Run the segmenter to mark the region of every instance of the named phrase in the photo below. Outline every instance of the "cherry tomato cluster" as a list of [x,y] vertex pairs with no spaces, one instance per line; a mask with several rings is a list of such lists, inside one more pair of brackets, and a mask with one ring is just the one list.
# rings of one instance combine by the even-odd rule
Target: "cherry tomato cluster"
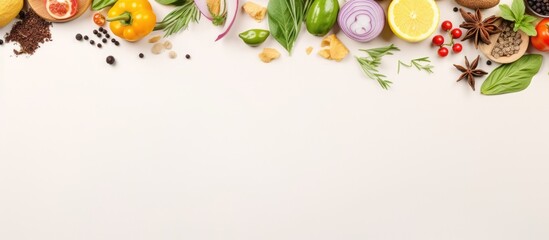
[[450,43],[446,44],[445,45],[445,40],[443,36],[441,35],[437,35],[433,37],[432,42],[435,46],[439,46],[438,53],[439,57],[446,57],[449,53],[449,49],[445,46],[449,46],[451,47],[453,52],[455,53],[459,53],[462,51],[463,47],[460,43],[454,43],[454,39],[459,39],[462,35],[462,31],[458,28],[456,28],[452,29],[453,25],[450,21],[444,21],[441,25],[441,29],[444,31],[449,32],[449,35],[451,39]]

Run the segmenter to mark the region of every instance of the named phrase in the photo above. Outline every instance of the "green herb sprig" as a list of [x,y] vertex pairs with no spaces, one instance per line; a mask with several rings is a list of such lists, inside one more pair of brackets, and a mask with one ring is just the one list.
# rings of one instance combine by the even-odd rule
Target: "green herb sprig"
[[536,36],[537,34],[534,23],[537,19],[536,17],[529,15],[525,14],[525,5],[523,0],[513,0],[511,7],[505,4],[500,4],[499,7],[501,11],[501,17],[509,21],[514,22],[514,26],[513,31],[517,32],[520,29],[525,33],[530,36]]
[[405,63],[399,60],[398,63],[397,73],[399,74],[400,72],[401,66],[403,66],[409,68],[414,67],[420,71],[425,71],[429,73],[433,73],[432,68],[433,70],[434,66],[430,64],[431,62],[429,59],[429,57],[422,57],[424,58],[419,58],[411,60],[412,61],[408,64]]
[[193,22],[198,23],[200,17],[200,13],[193,1],[187,1],[186,3],[178,7],[167,15],[166,15],[162,21],[156,24],[154,30],[163,30],[165,34],[164,36],[166,37],[187,29],[190,23]]
[[305,14],[304,7],[305,2],[302,0],[270,0],[267,7],[268,23],[271,34],[275,39],[278,42],[291,54],[295,42],[299,34]]
[[380,85],[383,89],[388,89],[392,83],[391,81],[387,80],[385,75],[379,73],[378,68],[381,63],[382,57],[388,55],[393,55],[393,51],[400,51],[400,49],[392,44],[390,46],[378,48],[366,49],[358,49],[361,51],[365,52],[369,55],[365,57],[355,57],[362,69],[362,70],[367,77],[373,80],[377,80]]

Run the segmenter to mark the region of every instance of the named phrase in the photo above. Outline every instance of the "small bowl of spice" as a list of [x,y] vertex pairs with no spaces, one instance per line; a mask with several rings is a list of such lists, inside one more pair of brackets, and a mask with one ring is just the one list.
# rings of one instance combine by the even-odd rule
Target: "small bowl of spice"
[[479,47],[481,51],[488,58],[494,62],[505,64],[506,63],[510,63],[515,61],[525,54],[529,44],[529,36],[521,30],[515,32],[513,29],[514,23],[506,20],[500,20],[495,24],[498,24],[501,32],[490,36],[490,44],[484,44]]
[[526,6],[529,11],[537,16],[542,18],[546,18],[549,17],[549,0],[524,0]]

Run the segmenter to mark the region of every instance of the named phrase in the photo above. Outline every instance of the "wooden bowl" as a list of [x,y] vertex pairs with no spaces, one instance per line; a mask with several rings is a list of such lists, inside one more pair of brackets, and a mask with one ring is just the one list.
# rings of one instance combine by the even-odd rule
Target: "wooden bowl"
[[[522,42],[519,49],[518,53],[507,57],[503,57],[495,58],[491,53],[496,44],[499,37],[502,33],[493,34],[490,38],[491,44],[487,45],[488,44],[482,44],[478,47],[484,55],[492,61],[498,63],[504,64],[513,62],[517,60],[524,55],[529,45],[529,36],[525,33],[519,29],[519,32],[521,35]],[[497,24],[500,26],[504,22],[500,20]]]
[[79,17],[89,9],[92,2],[92,0],[77,0],[78,4],[78,7],[77,12],[73,17],[66,19],[56,19],[54,18],[47,12],[46,7],[46,0],[27,0],[28,4],[37,15],[46,20],[52,22],[67,22],[75,19]]

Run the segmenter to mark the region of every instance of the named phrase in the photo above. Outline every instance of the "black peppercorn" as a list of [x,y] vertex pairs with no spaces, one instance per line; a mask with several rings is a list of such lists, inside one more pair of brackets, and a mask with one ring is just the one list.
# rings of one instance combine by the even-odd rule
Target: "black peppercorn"
[[76,40],[81,41],[82,39],[83,38],[81,34],[76,34]]
[[111,65],[115,63],[115,58],[113,56],[109,56],[106,58],[106,62]]
[[144,58],[144,54],[142,53],[140,53],[139,56],[139,58]]
[[90,40],[90,44],[93,45],[95,45],[95,41],[94,40]]
[[116,39],[112,38],[114,39],[111,39],[111,42],[114,43],[116,42]]
[[84,40],[88,40],[89,38],[86,34],[84,37]]
[[0,45],[3,45],[4,42],[1,38],[0,41]]
[[100,43],[98,43],[97,46],[98,48],[102,48],[102,44]]
[[460,10],[456,7],[454,7],[453,10],[454,12],[458,12]]
[[102,32],[104,31],[104,28],[103,27],[99,27],[98,30]]
[[486,63],[487,65],[491,65],[492,63],[489,59]]
[[116,41],[113,43],[117,46],[121,45],[120,44],[118,41]]
[[105,38],[103,38],[102,41],[105,45],[107,43],[107,39]]
[[102,34],[98,33],[97,36],[99,38],[103,37],[102,36]]
[[188,54],[185,55],[186,59],[190,59],[192,57]]
[[110,38],[110,35],[107,33],[105,33],[105,37],[108,38]]
[[93,34],[98,34],[98,31],[97,30],[93,30]]

